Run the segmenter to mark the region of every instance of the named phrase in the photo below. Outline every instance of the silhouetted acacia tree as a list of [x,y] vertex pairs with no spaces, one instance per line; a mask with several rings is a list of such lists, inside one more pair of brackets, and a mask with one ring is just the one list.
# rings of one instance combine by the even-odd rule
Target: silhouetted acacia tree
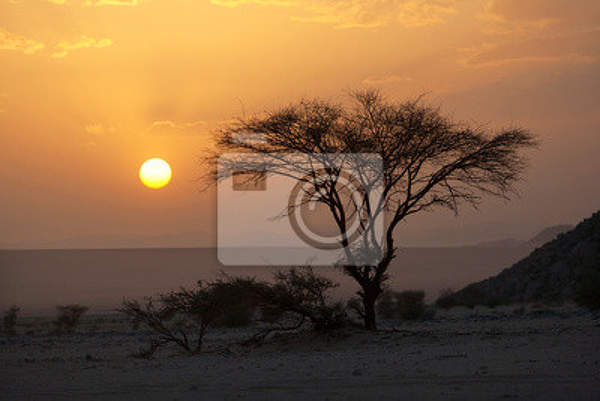
[[[439,207],[458,212],[461,202],[476,206],[485,194],[508,199],[508,195],[514,192],[514,184],[521,179],[526,163],[522,150],[537,145],[534,136],[525,129],[518,128],[489,132],[483,128],[456,123],[441,114],[439,109],[425,104],[419,99],[398,103],[388,102],[378,91],[356,91],[352,96],[353,104],[349,106],[318,100],[303,101],[260,116],[243,119],[217,132],[217,148],[203,160],[214,168],[210,170],[211,181],[222,179],[233,171],[239,171],[241,165],[232,162],[230,171],[216,169],[216,160],[223,153],[249,153],[265,156],[261,165],[245,164],[248,172],[265,171],[270,174],[279,174],[301,181],[314,183],[314,192],[320,194],[318,201],[327,205],[342,235],[341,244],[344,248],[348,260],[360,260],[360,254],[368,248],[380,250],[381,256],[377,264],[340,263],[340,267],[360,284],[365,328],[376,329],[375,303],[382,292],[382,285],[388,277],[387,270],[396,253],[394,231],[400,222],[412,215]],[[350,245],[345,235],[352,210],[347,210],[348,204],[340,201],[341,195],[335,168],[329,168],[329,179],[317,180],[302,167],[281,163],[280,154],[307,153],[318,155],[372,153],[378,154],[383,161],[383,191],[378,205],[369,205],[369,190],[363,194],[371,222],[383,211],[386,215],[383,240],[369,236],[356,247]],[[260,134],[263,141],[240,141],[239,137],[246,134]]]

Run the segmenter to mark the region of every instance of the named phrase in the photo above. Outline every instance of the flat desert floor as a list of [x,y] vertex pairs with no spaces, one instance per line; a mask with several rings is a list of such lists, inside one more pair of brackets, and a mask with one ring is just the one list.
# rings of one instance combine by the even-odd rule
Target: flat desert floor
[[380,332],[368,333],[357,329],[347,330],[334,336],[306,332],[279,336],[258,347],[250,348],[227,345],[248,334],[251,329],[221,329],[210,332],[206,354],[191,357],[183,355],[173,348],[165,348],[150,360],[132,358],[131,354],[147,344],[149,333],[134,331],[117,315],[88,315],[76,334],[57,335],[50,333],[50,319],[25,317],[18,331],[29,334],[0,337],[0,399],[5,400],[362,400],[583,400],[597,401],[600,393],[600,315],[574,309],[519,309],[509,308],[439,311],[434,318],[420,322],[384,323]]

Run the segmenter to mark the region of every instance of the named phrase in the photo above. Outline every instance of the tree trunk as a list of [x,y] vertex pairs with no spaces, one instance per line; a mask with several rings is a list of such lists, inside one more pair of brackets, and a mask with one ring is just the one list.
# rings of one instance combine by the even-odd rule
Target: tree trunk
[[363,302],[364,310],[364,317],[365,329],[373,331],[377,329],[376,318],[375,305],[378,293],[374,291],[369,291],[365,290],[362,298]]

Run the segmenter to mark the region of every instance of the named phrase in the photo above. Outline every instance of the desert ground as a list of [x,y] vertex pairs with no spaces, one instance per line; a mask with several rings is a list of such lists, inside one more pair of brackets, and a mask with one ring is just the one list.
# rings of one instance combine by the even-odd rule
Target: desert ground
[[164,348],[151,359],[139,359],[130,355],[147,344],[150,333],[133,328],[118,314],[87,315],[75,334],[52,334],[50,317],[31,317],[22,318],[16,336],[0,336],[0,390],[3,400],[277,400],[502,400],[597,400],[600,393],[600,315],[568,306],[551,308],[540,305],[529,305],[524,307],[510,307],[440,310],[429,320],[410,322],[383,322],[375,333],[350,328],[334,334],[321,334],[305,331],[277,336],[258,346],[246,347],[235,344],[252,333],[253,328],[233,329],[214,329],[209,333],[205,353],[195,356],[182,355],[176,348]]

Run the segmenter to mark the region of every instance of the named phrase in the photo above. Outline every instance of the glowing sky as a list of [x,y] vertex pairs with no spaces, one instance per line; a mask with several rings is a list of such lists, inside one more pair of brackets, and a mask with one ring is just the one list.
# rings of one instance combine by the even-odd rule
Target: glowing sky
[[[389,97],[401,99],[427,92],[429,99],[460,120],[483,122],[491,127],[523,125],[538,133],[544,145],[534,157],[527,183],[521,186],[522,197],[509,204],[493,200],[477,212],[466,212],[459,220],[445,213],[425,216],[403,226],[402,241],[407,244],[460,243],[511,236],[526,237],[549,224],[572,223],[600,208],[600,135],[600,2],[593,0],[105,0],[0,0],[0,137],[2,141],[0,231],[0,246],[39,246],[61,241],[61,246],[86,246],[85,238],[158,236],[183,233],[181,245],[214,243],[214,195],[197,193],[197,158],[208,144],[211,130],[233,117],[255,113],[311,95],[343,100],[344,90],[367,86],[380,87]],[[177,173],[163,191],[148,191],[138,182],[137,171],[141,162],[156,155],[168,161]],[[117,239],[109,245],[128,245],[127,239]]]

